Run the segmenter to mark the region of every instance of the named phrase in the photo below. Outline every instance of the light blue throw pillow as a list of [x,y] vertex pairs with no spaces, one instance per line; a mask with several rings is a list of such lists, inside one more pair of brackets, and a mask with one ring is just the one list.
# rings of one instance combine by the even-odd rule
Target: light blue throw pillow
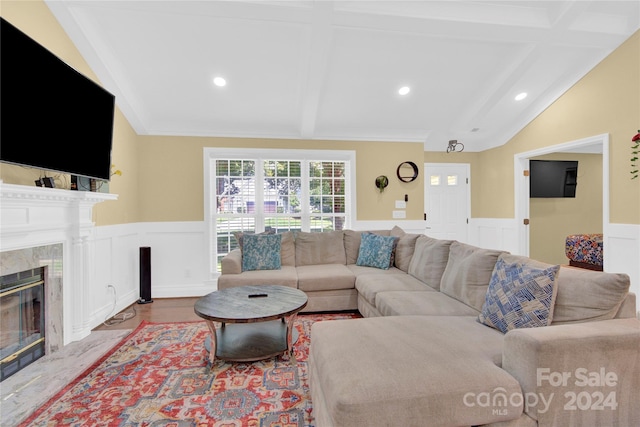
[[243,236],[242,253],[242,271],[265,270],[277,270],[281,268],[281,234],[246,234]]
[[393,262],[393,255],[397,242],[398,238],[393,236],[383,236],[367,232],[362,234],[360,247],[356,265],[373,267],[381,269],[389,269]]
[[539,268],[526,262],[507,262],[502,254],[498,259],[494,268],[481,312],[477,320],[481,323],[499,330],[504,333],[512,329],[538,327],[547,326],[551,324],[554,305],[557,292],[556,280],[560,265],[551,265],[546,268]]

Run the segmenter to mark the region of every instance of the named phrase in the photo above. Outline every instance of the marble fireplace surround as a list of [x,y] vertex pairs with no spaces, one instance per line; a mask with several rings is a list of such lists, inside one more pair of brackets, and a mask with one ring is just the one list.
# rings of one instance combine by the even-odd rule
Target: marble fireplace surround
[[92,220],[92,209],[95,204],[104,201],[118,199],[112,194],[6,184],[0,181],[0,276],[37,267],[46,266],[47,275],[45,279],[45,354],[54,353],[71,342],[80,340],[90,334],[90,313],[86,313],[86,303],[93,282],[94,262],[93,254],[94,236],[94,224]]

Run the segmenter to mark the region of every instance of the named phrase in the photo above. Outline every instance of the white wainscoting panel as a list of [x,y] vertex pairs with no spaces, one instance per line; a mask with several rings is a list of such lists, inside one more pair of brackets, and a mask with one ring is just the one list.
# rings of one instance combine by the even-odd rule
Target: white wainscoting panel
[[[91,298],[92,327],[97,326],[107,318],[121,311],[139,299],[139,246],[151,246],[151,266],[152,298],[202,296],[217,289],[216,280],[207,280],[206,241],[204,222],[162,222],[158,223],[143,223],[96,227],[95,238],[95,259],[96,269],[95,288]],[[631,276],[632,291],[640,296],[640,226],[612,224],[606,234],[605,251],[606,271],[627,273]],[[480,247],[505,250],[517,255],[519,246],[516,219],[472,218],[469,223],[469,242],[464,242]],[[394,221],[356,221],[351,228],[355,230],[377,230],[390,229],[397,225],[408,233],[424,234],[424,221]]]
[[[640,303],[640,225],[624,224],[608,224],[604,232],[605,238],[603,244],[604,266],[604,270],[608,272],[625,273],[630,276],[631,283],[631,287],[630,291],[635,293]],[[638,315],[640,318],[640,307],[637,307]]]
[[469,221],[469,244],[480,247],[491,249],[504,250],[517,255],[519,246],[516,220],[508,218],[471,218]]
[[120,312],[128,306],[137,302],[140,296],[139,247],[147,246],[151,248],[151,298],[185,297],[202,296],[217,289],[216,283],[206,279],[204,222],[155,222],[153,223],[137,223],[96,227],[96,284],[92,298],[92,327],[96,327],[106,319]]
[[164,222],[160,223],[145,223],[140,225],[140,246],[147,246],[151,248],[151,269],[152,297],[178,297],[201,296],[216,290],[217,286],[212,282],[207,283],[206,243],[204,222]]
[[125,224],[120,225],[96,227],[95,240],[95,259],[96,271],[94,283],[96,284],[91,300],[92,306],[91,316],[92,327],[96,327],[134,302],[139,298],[139,292],[138,249],[139,237],[137,224]]
[[426,222],[421,220],[406,220],[397,219],[393,220],[360,221],[353,221],[352,230],[390,230],[395,226],[402,228],[406,233],[421,234],[425,234],[425,226]]

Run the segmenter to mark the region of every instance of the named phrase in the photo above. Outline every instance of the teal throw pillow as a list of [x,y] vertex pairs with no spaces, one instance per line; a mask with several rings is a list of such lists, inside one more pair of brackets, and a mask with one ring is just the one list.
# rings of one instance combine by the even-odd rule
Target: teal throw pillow
[[388,269],[393,263],[393,256],[398,238],[391,236],[384,236],[366,232],[361,235],[361,242],[356,265],[374,267],[381,269]]
[[242,271],[265,270],[277,270],[281,268],[281,234],[246,234],[243,236],[242,253]]
[[[254,234],[256,233],[249,231],[251,232],[233,232],[233,234],[241,250],[242,250],[243,244],[243,237],[246,235],[250,234]],[[258,235],[264,235],[275,234],[275,230],[273,229],[269,229],[261,233],[258,233]]]
[[511,329],[547,326],[551,324],[554,304],[557,293],[556,279],[559,271],[560,265],[551,266],[547,268],[538,268],[525,262],[508,263],[500,256],[497,261],[489,285],[482,310],[477,321],[505,333]]

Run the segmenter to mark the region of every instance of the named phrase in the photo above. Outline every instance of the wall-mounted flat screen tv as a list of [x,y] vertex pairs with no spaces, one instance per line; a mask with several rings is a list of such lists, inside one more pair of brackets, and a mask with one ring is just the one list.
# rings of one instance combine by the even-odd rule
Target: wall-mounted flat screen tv
[[544,160],[530,160],[530,197],[535,198],[563,198],[567,197],[572,198],[576,196],[578,161]]
[[110,176],[115,97],[100,86],[71,67],[10,23],[0,17],[0,161],[15,164],[98,179],[109,180]]

